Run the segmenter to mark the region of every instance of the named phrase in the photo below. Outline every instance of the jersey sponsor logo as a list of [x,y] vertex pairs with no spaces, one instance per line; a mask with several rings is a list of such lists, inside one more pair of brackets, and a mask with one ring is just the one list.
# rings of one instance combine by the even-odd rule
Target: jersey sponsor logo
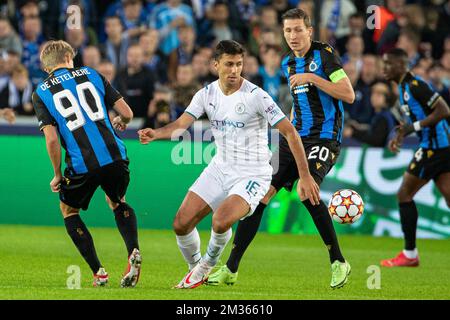
[[293,93],[296,94],[308,93],[309,91],[309,85],[310,87],[309,83],[307,84],[306,84],[294,87],[293,89]]
[[314,72],[318,69],[318,65],[313,61],[312,61],[309,66],[309,70],[312,72]]
[[239,128],[243,128],[245,127],[245,123],[237,121],[234,121],[226,119],[224,120],[211,120],[210,122],[212,127],[213,127],[220,130],[221,129],[227,127]]
[[437,92],[436,91],[430,99],[429,99],[427,103],[428,107],[431,107],[436,100],[439,96],[439,93]]
[[277,109],[275,104],[273,102],[265,111],[265,113],[269,115],[271,119],[271,122],[277,116],[280,114],[279,109]]
[[272,112],[275,108],[275,104],[271,104],[265,111],[267,113],[268,113]]
[[235,107],[235,112],[238,114],[243,114],[245,111],[245,105],[242,103],[238,103]]
[[326,48],[325,46],[325,50],[329,52],[330,53],[332,53],[332,51],[331,47],[327,46]]

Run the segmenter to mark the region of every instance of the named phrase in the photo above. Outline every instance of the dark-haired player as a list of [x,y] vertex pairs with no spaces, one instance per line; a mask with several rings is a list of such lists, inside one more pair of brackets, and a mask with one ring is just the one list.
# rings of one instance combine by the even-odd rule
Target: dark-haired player
[[420,77],[416,76],[408,70],[408,55],[402,49],[394,48],[383,55],[384,67],[384,73],[387,80],[396,82],[398,86],[401,109],[409,119],[409,123],[399,126],[396,135],[389,143],[390,150],[397,153],[401,147],[404,137],[414,132],[419,136],[420,145],[403,177],[403,181],[397,194],[399,205],[400,219],[405,241],[404,249],[394,258],[381,261],[381,265],[387,267],[407,266],[414,267],[419,265],[419,258],[416,243],[416,236],[418,213],[414,200],[414,195],[432,179],[446,200],[447,204],[450,208],[450,133],[449,126],[446,120],[450,115],[449,107],[442,97],[425,82]]
[[[304,145],[308,160],[310,173],[319,185],[336,162],[340,149],[343,125],[343,102],[352,103],[355,96],[350,81],[343,70],[340,60],[332,48],[325,44],[312,41],[312,28],[310,18],[303,10],[297,9],[288,10],[282,17],[284,37],[291,50],[289,54],[282,60],[282,69],[288,81],[294,101],[292,123],[301,137]],[[263,211],[272,197],[283,187],[290,189],[297,178],[301,182],[305,176],[299,175],[296,164],[285,140],[282,138],[279,149],[279,170],[274,174],[269,191],[257,207],[253,216],[248,219],[239,222],[233,244],[233,248],[227,264],[209,277],[208,284],[213,285],[236,283],[237,278],[237,272],[240,261],[246,249],[256,234],[261,221]],[[301,200],[311,215],[324,243],[328,249],[331,264],[332,276],[330,284],[332,288],[342,287],[346,283],[351,270],[350,265],[344,258],[340,250],[336,234],[327,207],[321,200],[318,206],[303,197]]]
[[[268,145],[268,122],[279,129],[286,138],[288,146],[292,152],[292,159],[298,166],[297,173],[303,177],[297,188],[300,197],[308,199],[313,203],[319,203],[319,189],[308,169],[308,165],[301,140],[295,129],[269,95],[263,90],[241,77],[244,53],[243,47],[235,41],[226,40],[218,43],[215,53],[215,67],[220,78],[196,93],[186,111],[177,121],[159,129],[144,129],[139,131],[141,143],[145,144],[156,139],[169,139],[176,130],[185,130],[197,119],[206,113],[210,122],[216,145],[216,155],[189,190],[174,220],[173,225],[179,248],[191,269],[176,288],[194,288],[204,283],[210,272],[217,262],[232,234],[231,226],[240,219],[250,216],[269,189],[273,170],[269,162],[271,157]],[[205,255],[201,256],[200,249],[200,239],[196,226],[210,211],[213,211],[211,238]]]

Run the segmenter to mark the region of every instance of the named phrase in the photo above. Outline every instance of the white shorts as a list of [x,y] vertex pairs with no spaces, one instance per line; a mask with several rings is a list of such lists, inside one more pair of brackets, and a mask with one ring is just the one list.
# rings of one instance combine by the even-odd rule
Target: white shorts
[[244,218],[250,216],[254,211],[260,202],[269,190],[273,172],[265,170],[265,174],[261,174],[261,170],[250,168],[243,169],[241,168],[224,168],[215,164],[213,160],[203,171],[199,177],[190,188],[189,190],[195,193],[203,199],[211,208],[215,212],[224,200],[231,195],[238,195],[244,199],[249,205],[250,209],[248,213]]

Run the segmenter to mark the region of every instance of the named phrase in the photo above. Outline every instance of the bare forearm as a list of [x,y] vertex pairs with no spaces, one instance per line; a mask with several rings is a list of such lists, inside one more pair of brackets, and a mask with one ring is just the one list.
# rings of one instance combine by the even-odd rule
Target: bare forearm
[[296,131],[293,130],[286,133],[285,137],[288,143],[297,165],[299,176],[304,177],[305,175],[309,175],[309,169],[307,160],[304,148],[300,137]]
[[402,127],[403,133],[406,136],[415,131],[420,131],[422,128],[435,126],[439,122],[444,119],[448,118],[450,115],[450,110],[448,106],[445,101],[440,97],[436,102],[434,106],[433,111],[425,118],[419,121],[417,121],[413,124],[407,124]]
[[46,146],[47,144],[47,150],[54,170],[54,174],[57,175],[62,175],[61,170],[61,148],[58,141],[47,141]]
[[428,127],[436,125],[438,122],[450,116],[450,111],[448,106],[441,97],[436,103],[436,105],[432,113],[424,119],[420,121],[421,128],[422,127]]
[[175,121],[161,128],[155,130],[155,138],[164,140],[165,139],[171,139],[175,133],[178,135],[182,133],[186,128],[183,128],[178,121]]
[[311,78],[313,84],[320,89],[337,100],[341,100],[347,103],[353,103],[355,96],[353,89],[346,84],[348,83],[341,81],[334,83],[323,78],[313,74]]

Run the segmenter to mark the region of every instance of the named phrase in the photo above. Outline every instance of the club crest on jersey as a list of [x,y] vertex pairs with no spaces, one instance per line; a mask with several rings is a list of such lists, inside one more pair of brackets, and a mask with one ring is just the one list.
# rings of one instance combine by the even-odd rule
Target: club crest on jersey
[[242,103],[238,103],[235,107],[235,112],[238,114],[243,114],[245,111],[245,105]]
[[312,72],[314,72],[318,69],[318,65],[313,61],[312,61],[309,66],[309,70]]
[[410,97],[407,91],[405,91],[404,95],[404,99],[405,101],[409,101]]

